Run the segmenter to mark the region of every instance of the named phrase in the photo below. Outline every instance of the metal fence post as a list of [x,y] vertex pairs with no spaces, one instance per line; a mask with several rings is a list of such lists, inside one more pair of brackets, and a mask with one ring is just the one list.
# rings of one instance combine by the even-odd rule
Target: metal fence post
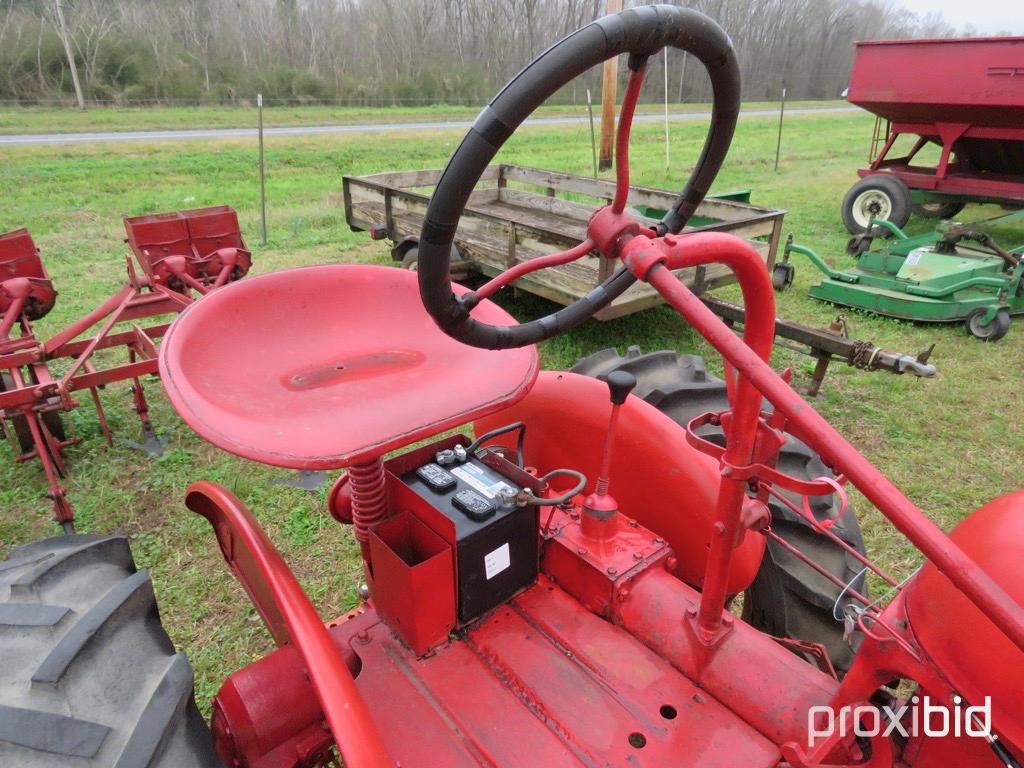
[[258,119],[259,171],[260,195],[261,217],[261,245],[266,246],[268,242],[267,227],[266,204],[264,148],[263,109],[263,98],[261,92],[257,97]]

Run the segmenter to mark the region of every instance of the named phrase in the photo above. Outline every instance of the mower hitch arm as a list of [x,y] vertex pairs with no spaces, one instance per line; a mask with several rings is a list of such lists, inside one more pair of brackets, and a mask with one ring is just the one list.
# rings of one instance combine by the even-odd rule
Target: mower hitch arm
[[790,253],[798,253],[808,258],[816,268],[829,278],[839,281],[854,283],[859,280],[855,277],[838,271],[829,266],[813,249],[791,242],[787,242],[785,249],[786,257]]
[[298,650],[345,764],[350,768],[393,768],[395,762],[388,758],[382,739],[343,659],[334,646],[326,629],[314,607],[283,559],[268,539],[245,505],[231,493],[217,484],[203,481],[191,484],[185,502],[189,509],[203,516],[211,523],[226,561],[250,597],[278,645],[291,644]]
[[[632,273],[650,283],[735,369],[740,378],[733,416],[758,408],[762,395],[786,417],[795,434],[821,455],[826,464],[845,475],[913,544],[1019,648],[1024,651],[1024,609],[870,462],[773,371],[768,362],[774,318],[774,296],[759,254],[748,243],[723,233],[696,233],[654,240],[636,237],[624,248],[622,258]],[[742,341],[672,273],[676,270],[713,262],[723,263],[735,271],[746,302],[749,321]],[[723,592],[729,559],[723,547],[724,566],[709,557],[701,614],[702,622],[723,609],[717,593]],[[751,442],[757,424],[734,417],[734,429],[727,444]],[[733,510],[725,510],[720,499],[718,522],[729,528],[737,523],[742,499],[737,499]]]

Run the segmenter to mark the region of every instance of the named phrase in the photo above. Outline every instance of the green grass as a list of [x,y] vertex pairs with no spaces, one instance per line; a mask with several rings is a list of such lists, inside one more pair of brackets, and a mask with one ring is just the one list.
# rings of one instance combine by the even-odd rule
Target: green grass
[[[0,134],[191,129],[255,127],[257,118],[254,102],[245,106],[158,107],[111,107],[91,108],[83,112],[68,108],[0,106]],[[284,126],[466,120],[477,115],[479,107],[443,105],[381,108],[318,106],[267,106],[264,111],[265,126],[271,127]],[[587,115],[586,102],[575,105],[554,105],[541,107],[538,113],[546,116]],[[817,108],[847,106],[845,101],[794,101],[792,108]],[[705,111],[710,105],[698,103],[669,105],[673,113]],[[749,109],[777,109],[777,102],[750,102],[744,106]],[[638,112],[662,113],[663,107],[657,103],[639,105]],[[600,104],[595,104],[595,119],[599,120]]]
[[[30,226],[60,293],[57,308],[37,326],[44,336],[98,304],[120,284],[125,266],[121,216],[227,202],[238,208],[258,273],[321,262],[387,263],[387,246],[347,229],[341,203],[341,174],[438,167],[462,137],[458,131],[439,133],[273,138],[267,148],[270,243],[259,247],[255,146],[246,141],[139,143],[0,149],[0,177],[7,192],[0,213],[0,230]],[[325,492],[312,494],[268,484],[282,472],[233,458],[200,441],[171,411],[156,380],[147,383],[155,425],[170,442],[166,454],[155,461],[118,443],[106,447],[88,400],[70,416],[81,443],[67,451],[71,473],[66,483],[82,531],[124,531],[131,537],[138,562],[152,570],[164,620],[175,642],[188,652],[196,668],[199,698],[205,707],[225,674],[269,651],[271,643],[240,587],[228,574],[206,522],[183,509],[186,484],[204,477],[225,484],[250,505],[326,618],[352,607],[360,571],[351,533],[324,513]],[[940,377],[929,381],[833,366],[816,406],[943,527],[950,527],[984,501],[1018,487],[1024,431],[1014,409],[1024,346],[1024,328],[1019,320],[1003,342],[987,346],[966,337],[960,326],[922,326],[846,311],[854,336],[911,353],[935,341]],[[716,188],[753,187],[755,202],[789,209],[785,228],[840,266],[850,264],[837,206],[864,157],[872,119],[866,115],[843,114],[794,118],[787,123],[780,172],[772,173],[775,144],[774,119],[741,119],[732,154]],[[713,354],[670,310],[660,308],[605,324],[593,323],[541,347],[546,368],[565,368],[580,356],[613,344]],[[14,464],[10,447],[0,444],[0,556],[8,548],[54,532],[42,474],[35,463]],[[635,182],[678,189],[699,150],[704,126],[696,122],[672,125],[672,170],[665,171],[660,125],[637,125],[632,155]],[[588,128],[524,129],[501,155],[504,160],[585,173],[592,162]],[[871,551],[890,569],[904,575],[918,562],[915,552],[862,500],[856,498]],[[808,324],[826,327],[837,311],[805,297],[815,273],[801,262],[794,288],[779,297],[779,315]],[[102,394],[116,436],[137,437],[128,387],[110,385]],[[814,361],[780,350],[773,363],[794,366],[798,382],[806,382]],[[550,312],[553,306],[530,297],[506,306],[523,319]],[[1003,233],[1007,242],[1020,242],[1020,231]],[[965,215],[992,216],[992,210],[976,209]],[[911,232],[929,226],[914,220]]]

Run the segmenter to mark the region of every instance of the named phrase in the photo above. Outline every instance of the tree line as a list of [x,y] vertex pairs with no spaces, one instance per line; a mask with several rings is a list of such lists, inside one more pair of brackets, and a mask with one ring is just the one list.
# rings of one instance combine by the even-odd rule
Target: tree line
[[[329,102],[356,105],[481,104],[545,47],[604,13],[604,0],[0,0],[0,100],[32,103],[125,104],[143,102],[192,103],[247,102],[260,92],[271,103]],[[745,99],[778,99],[784,86],[789,98],[837,98],[846,87],[855,39],[951,36],[955,31],[937,14],[918,16],[883,0],[691,0],[683,4],[714,17],[732,37],[742,65]],[[698,63],[673,50],[666,59],[671,101],[706,100],[709,87]],[[559,101],[581,103],[588,87],[598,96],[600,72],[595,70],[557,96]],[[663,58],[650,64],[645,99],[663,98]]]

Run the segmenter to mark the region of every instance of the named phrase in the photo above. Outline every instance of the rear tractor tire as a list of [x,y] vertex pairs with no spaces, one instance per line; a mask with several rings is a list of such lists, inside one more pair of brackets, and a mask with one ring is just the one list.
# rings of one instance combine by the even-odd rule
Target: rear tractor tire
[[[844,198],[841,209],[842,221],[851,235],[860,235],[867,231],[869,222],[873,218],[886,220],[902,228],[909,220],[911,213],[911,193],[905,182],[894,176],[886,174],[874,174],[863,178],[851,187]],[[876,235],[889,236],[889,231],[881,227],[873,228]]]
[[[775,636],[819,643],[825,647],[837,671],[844,672],[853,661],[853,650],[846,638],[843,620],[837,620],[851,599],[840,595],[841,589],[775,543],[769,540],[761,567],[744,597],[743,618],[756,628]],[[665,351],[642,354],[638,347],[630,347],[624,358],[614,349],[605,349],[579,361],[571,371],[603,379],[613,370],[625,370],[635,375],[638,384],[632,393],[659,409],[682,427],[701,413],[723,411],[729,407],[724,381],[706,372],[702,357]],[[861,564],[831,540],[815,532],[805,520],[774,499],[770,503],[773,531],[863,595],[866,587]],[[806,480],[833,475],[815,452],[794,436],[788,434],[777,464],[779,471]],[[853,507],[848,507],[831,529],[839,538],[863,554],[866,550]],[[834,497],[812,497],[810,507],[819,520],[835,517],[839,512]],[[724,445],[721,427],[703,427],[702,436]],[[799,497],[785,492],[792,502],[800,503]]]
[[22,768],[222,768],[211,735],[196,706],[193,695],[193,672],[184,654],[177,653],[160,623],[151,582],[146,571],[137,571],[126,539],[114,536],[66,535],[35,542],[11,551],[7,560],[0,561],[0,736],[0,765]]

